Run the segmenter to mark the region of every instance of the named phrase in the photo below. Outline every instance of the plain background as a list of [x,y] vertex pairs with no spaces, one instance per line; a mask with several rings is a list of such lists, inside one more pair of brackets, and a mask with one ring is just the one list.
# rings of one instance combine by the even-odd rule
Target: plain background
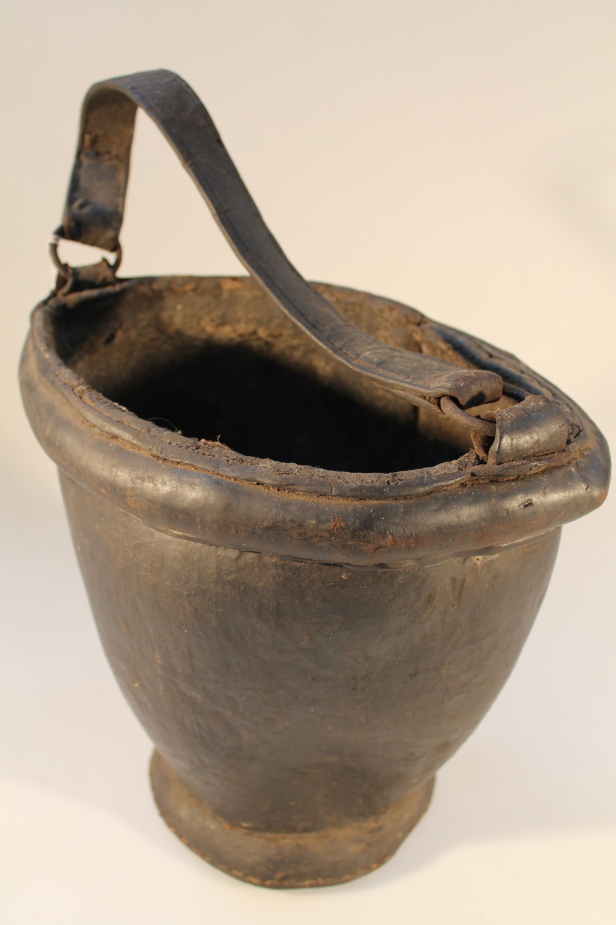
[[[614,329],[616,200],[615,65],[616,7],[611,0],[380,0],[174,0],[54,0],[3,0],[3,74],[2,405],[3,570],[2,585],[2,925],[122,925],[135,922],[235,925],[356,923],[614,925],[616,841],[614,502],[565,530],[558,564],[537,624],[509,683],[479,729],[440,773],[431,810],[391,862],[372,875],[342,887],[277,893],[239,883],[203,863],[170,834],[158,817],[146,782],[150,744],[120,696],[100,648],[69,540],[53,467],[30,434],[18,397],[16,369],[31,307],[49,290],[50,269],[44,243],[58,221],[74,148],[80,101],[92,81],[161,65],[180,72],[204,100],[269,225],[303,275],[393,297],[516,353],[575,398],[612,439],[615,433]],[[138,126],[123,243],[125,274],[242,273],[190,182],[144,116]]]

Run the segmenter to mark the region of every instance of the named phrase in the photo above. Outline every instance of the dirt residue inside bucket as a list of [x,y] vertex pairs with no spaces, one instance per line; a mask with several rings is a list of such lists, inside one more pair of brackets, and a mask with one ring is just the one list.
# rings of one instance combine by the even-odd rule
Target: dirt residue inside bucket
[[[65,313],[56,322],[57,346],[65,361],[94,388],[143,419],[190,437],[219,442],[246,456],[345,472],[384,473],[427,467],[458,458],[467,448],[427,431],[415,406],[363,379],[328,356],[290,322],[251,281],[203,279],[178,287],[170,279],[146,290],[145,280],[109,302],[101,299]],[[337,307],[348,316],[361,313],[363,323],[384,341],[416,350],[417,313],[406,315],[392,303],[375,299],[375,306],[355,305],[350,290],[340,290]],[[327,287],[328,296],[337,295],[337,287]]]

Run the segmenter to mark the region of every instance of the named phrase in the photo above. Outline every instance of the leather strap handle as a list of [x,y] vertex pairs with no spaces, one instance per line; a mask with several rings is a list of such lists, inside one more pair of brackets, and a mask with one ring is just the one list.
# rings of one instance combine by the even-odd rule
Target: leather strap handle
[[69,187],[62,227],[63,237],[112,251],[119,246],[136,110],[139,106],[156,122],[199,189],[229,243],[246,268],[294,322],[337,359],[384,386],[404,394],[411,402],[438,410],[440,398],[453,397],[464,408],[497,400],[502,395],[503,381],[496,372],[459,367],[444,360],[387,346],[359,330],[307,283],[289,261],[267,227],[233,163],[206,109],[189,85],[171,71],[157,70],[108,80],[94,85],[84,100],[78,149]]

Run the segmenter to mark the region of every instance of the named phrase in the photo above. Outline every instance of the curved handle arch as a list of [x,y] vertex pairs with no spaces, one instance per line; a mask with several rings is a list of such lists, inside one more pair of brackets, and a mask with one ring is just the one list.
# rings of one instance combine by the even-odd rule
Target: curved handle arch
[[94,85],[84,99],[77,153],[70,182],[62,226],[63,237],[112,251],[118,249],[129,171],[130,155],[137,107],[143,109],[155,122],[194,181],[231,246],[247,270],[296,324],[341,362],[393,391],[402,392],[414,404],[428,406],[438,412],[441,397],[452,397],[464,408],[498,400],[504,386],[500,375],[488,370],[463,368],[441,359],[390,347],[364,333],[344,317],[300,275],[283,252],[266,225],[232,161],[206,109],[189,85],[172,71],[156,70],[112,79]]

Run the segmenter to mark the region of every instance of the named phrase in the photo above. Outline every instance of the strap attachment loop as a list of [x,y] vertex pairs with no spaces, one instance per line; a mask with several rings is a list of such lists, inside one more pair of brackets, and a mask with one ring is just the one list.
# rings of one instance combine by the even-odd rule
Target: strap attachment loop
[[[58,227],[52,234],[49,239],[48,244],[50,256],[60,276],[65,279],[69,280],[73,274],[78,273],[79,268],[75,268],[61,260],[59,254],[59,246],[61,241],[65,239],[62,227]],[[122,258],[122,248],[119,242],[111,253],[115,255],[112,263],[103,258],[104,263],[106,263],[114,275],[119,268]]]

